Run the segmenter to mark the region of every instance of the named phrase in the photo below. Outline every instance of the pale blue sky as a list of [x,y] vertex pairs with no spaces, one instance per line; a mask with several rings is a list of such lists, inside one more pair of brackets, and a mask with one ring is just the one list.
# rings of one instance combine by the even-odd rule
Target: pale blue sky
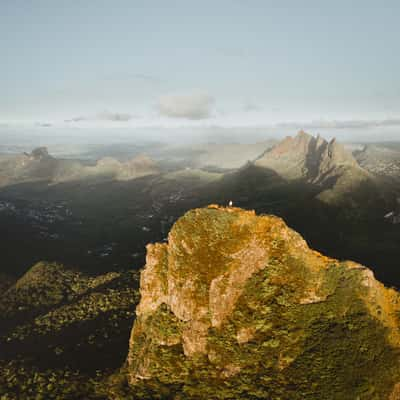
[[372,120],[400,126],[400,1],[331,1],[205,0],[199,1],[153,0],[0,0],[0,122],[11,124],[15,122],[82,124],[116,124],[120,126],[178,126],[207,125],[230,126],[264,125],[297,121],[357,121]]

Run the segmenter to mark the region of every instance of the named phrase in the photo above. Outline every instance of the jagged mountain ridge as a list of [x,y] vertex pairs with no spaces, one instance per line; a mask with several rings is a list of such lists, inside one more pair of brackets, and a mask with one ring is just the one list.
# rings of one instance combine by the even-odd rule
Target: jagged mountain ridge
[[318,182],[324,179],[324,175],[329,174],[332,170],[342,166],[358,167],[357,161],[354,158],[351,153],[346,151],[344,147],[334,139],[329,142],[324,139],[320,136],[315,137],[301,130],[295,137],[287,137],[272,148],[273,149],[267,151],[255,161],[255,165],[272,169],[286,179],[300,179],[304,178],[313,182]]
[[160,398],[191,399],[327,399],[398,399],[400,368],[400,346],[399,325],[400,295],[374,279],[372,272],[359,264],[331,259],[310,249],[300,235],[287,227],[281,219],[271,216],[256,216],[252,211],[211,206],[190,211],[175,224],[168,237],[168,243],[149,245],[146,265],[141,278],[141,297],[130,343],[127,373],[135,398],[150,399],[163,393]]
[[287,137],[271,149],[262,154],[258,159],[253,162],[255,166],[272,170],[280,176],[288,181],[297,180],[303,180],[311,184],[321,186],[323,190],[318,197],[327,202],[334,202],[341,199],[343,195],[356,189],[363,182],[373,182],[373,177],[359,165],[353,155],[334,139],[328,142],[320,136],[315,137],[301,130],[295,137]]

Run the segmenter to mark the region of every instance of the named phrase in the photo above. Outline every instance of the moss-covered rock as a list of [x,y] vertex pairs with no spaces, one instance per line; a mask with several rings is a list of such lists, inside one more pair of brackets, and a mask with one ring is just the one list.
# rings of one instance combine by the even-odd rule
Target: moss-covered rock
[[374,279],[371,271],[359,264],[331,259],[311,250],[301,236],[286,226],[282,220],[273,216],[256,216],[254,212],[239,209],[211,206],[190,211],[176,223],[169,234],[168,243],[148,246],[147,264],[141,276],[141,300],[131,337],[126,372],[131,394],[117,395],[115,389],[113,398],[204,399],[267,399],[271,400],[336,399],[398,399],[400,376],[400,338],[399,323],[400,295],[394,290],[388,289]]

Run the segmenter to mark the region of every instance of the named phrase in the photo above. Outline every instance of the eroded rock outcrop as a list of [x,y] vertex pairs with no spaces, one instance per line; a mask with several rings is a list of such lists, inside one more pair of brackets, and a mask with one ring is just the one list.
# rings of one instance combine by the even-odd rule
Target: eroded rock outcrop
[[399,327],[400,295],[394,290],[386,288],[374,278],[371,270],[352,262],[339,262],[310,249],[300,235],[286,226],[282,219],[272,216],[256,216],[254,212],[240,209],[210,206],[190,211],[178,220],[169,234],[168,243],[149,245],[146,265],[141,277],[141,300],[132,332],[127,366],[129,383],[139,398],[155,398],[194,399],[396,399],[400,380],[400,334]]

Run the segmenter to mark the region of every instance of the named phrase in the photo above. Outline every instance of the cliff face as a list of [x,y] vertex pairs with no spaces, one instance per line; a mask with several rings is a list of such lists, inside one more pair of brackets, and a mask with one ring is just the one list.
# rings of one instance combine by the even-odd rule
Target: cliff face
[[344,399],[399,399],[400,371],[399,294],[376,281],[371,271],[359,264],[331,259],[311,250],[301,236],[286,226],[281,219],[271,216],[256,216],[254,212],[239,209],[211,206],[190,211],[173,226],[168,238],[168,243],[149,245],[146,265],[141,277],[141,299],[131,337],[127,366],[129,383],[139,398],[151,398],[156,393],[163,398],[186,399]]

